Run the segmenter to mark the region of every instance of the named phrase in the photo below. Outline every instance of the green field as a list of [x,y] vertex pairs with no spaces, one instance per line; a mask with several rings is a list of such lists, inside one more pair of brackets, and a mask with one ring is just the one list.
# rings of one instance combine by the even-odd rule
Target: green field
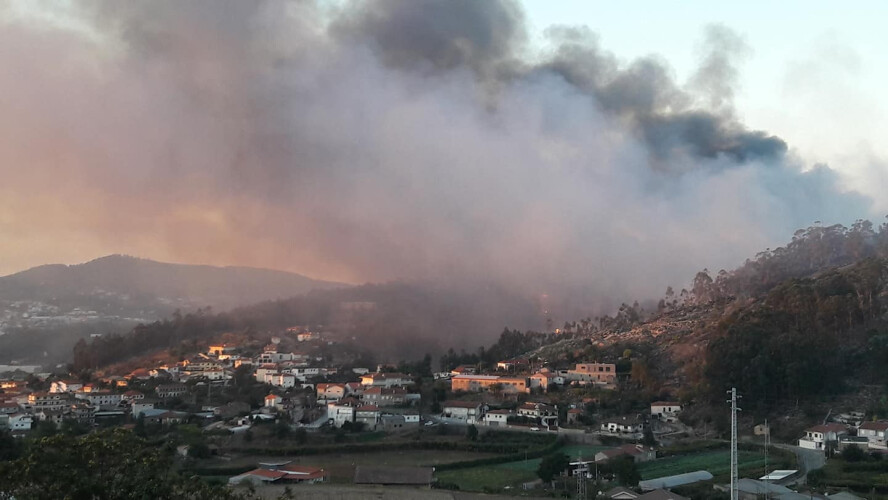
[[[706,470],[716,476],[730,472],[730,450],[718,450],[673,457],[661,458],[654,461],[639,464],[638,469],[643,479],[651,479],[702,470]],[[761,454],[745,451],[740,451],[738,456],[739,468],[764,467],[765,459]]]
[[[486,488],[499,490],[507,486],[520,487],[521,483],[533,481],[538,478],[536,474],[541,458],[532,459],[523,460],[494,465],[448,471],[441,471],[436,473],[440,483],[450,483],[459,485],[461,490],[472,491],[480,491]],[[571,445],[563,447],[558,450],[574,459],[581,457],[585,460],[591,460],[597,452],[610,448],[603,446]]]
[[[561,448],[557,451],[567,454],[572,460],[581,458],[584,460],[593,460],[596,453],[611,448],[604,446],[570,445]],[[529,471],[535,473],[538,468],[541,458],[540,458],[512,462],[496,465],[496,467],[519,470]]]
[[440,485],[448,483],[458,485],[460,490],[471,491],[482,491],[486,488],[499,490],[507,486],[520,488],[521,483],[533,481],[537,478],[535,470],[531,471],[505,467],[499,465],[435,472]]

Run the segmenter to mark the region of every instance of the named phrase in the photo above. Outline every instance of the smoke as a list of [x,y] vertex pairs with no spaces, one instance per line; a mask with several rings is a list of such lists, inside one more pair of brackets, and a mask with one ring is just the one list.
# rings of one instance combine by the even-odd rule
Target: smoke
[[744,126],[731,105],[739,70],[734,64],[749,53],[741,37],[720,26],[704,33],[699,71],[686,84],[676,81],[667,62],[654,57],[624,63],[603,49],[590,27],[552,27],[545,52],[529,46],[521,7],[510,1],[389,0],[338,4],[262,1],[83,2],[47,16],[0,10],[0,110],[0,254],[5,272],[50,261],[78,261],[113,252],[184,262],[249,265],[294,270],[314,277],[356,282],[398,279],[491,284],[534,297],[546,293],[563,320],[606,310],[622,300],[657,296],[669,285],[682,285],[700,268],[731,267],[816,220],[847,222],[868,214],[869,199],[841,190],[834,170],[802,165],[779,137]]

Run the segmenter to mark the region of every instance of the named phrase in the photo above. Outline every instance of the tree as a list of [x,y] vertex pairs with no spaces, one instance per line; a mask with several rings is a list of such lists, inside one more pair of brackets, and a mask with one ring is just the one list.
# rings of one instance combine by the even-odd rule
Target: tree
[[646,446],[650,446],[651,447],[656,446],[657,443],[652,430],[650,426],[646,425],[643,432],[642,444]]
[[469,425],[467,428],[466,433],[466,437],[471,441],[476,441],[478,437],[479,432],[476,426],[474,425]]
[[237,495],[223,487],[213,486],[197,478],[187,478],[176,473],[172,467],[172,450],[165,446],[153,446],[128,431],[117,429],[78,437],[60,434],[39,439],[21,458],[8,462],[0,462],[0,491],[5,498],[47,500],[63,498],[78,499],[110,498],[121,499],[164,498],[188,498],[193,500],[234,499]]
[[537,470],[537,474],[543,481],[548,482],[552,481],[557,475],[559,475],[569,467],[569,457],[563,453],[555,453],[546,456],[542,459]]
[[861,448],[854,444],[851,444],[842,451],[841,454],[842,459],[848,462],[856,462],[864,460],[866,456],[865,452]]
[[612,458],[608,464],[610,469],[616,476],[620,485],[633,487],[637,486],[641,478],[633,458],[626,456]]

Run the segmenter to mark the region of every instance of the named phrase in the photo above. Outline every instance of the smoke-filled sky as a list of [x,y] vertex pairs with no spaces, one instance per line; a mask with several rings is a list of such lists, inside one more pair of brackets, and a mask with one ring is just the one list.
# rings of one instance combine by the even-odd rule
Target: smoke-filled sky
[[[8,2],[0,12],[0,275],[49,262],[77,263],[113,252],[175,262],[246,265],[291,270],[318,278],[356,282],[402,279],[487,280],[532,294],[581,289],[587,297],[650,297],[688,281],[699,268],[732,268],[762,249],[784,243],[795,229],[818,221],[847,223],[888,209],[881,193],[888,177],[875,152],[864,163],[843,167],[787,142],[781,130],[764,130],[737,107],[746,62],[758,58],[755,41],[723,19],[700,19],[690,36],[686,25],[673,28],[682,41],[693,35],[694,46],[676,69],[658,48],[658,39],[629,15],[597,24],[593,3],[576,16],[504,0],[258,1]],[[798,83],[785,75],[757,74],[755,88],[795,86],[817,96],[801,68]],[[775,121],[798,136],[836,124]],[[633,42],[626,55],[603,34],[618,31]],[[814,47],[810,57],[843,61],[842,53]],[[779,116],[782,110],[754,108],[756,117]],[[842,133],[867,135],[849,124]]]

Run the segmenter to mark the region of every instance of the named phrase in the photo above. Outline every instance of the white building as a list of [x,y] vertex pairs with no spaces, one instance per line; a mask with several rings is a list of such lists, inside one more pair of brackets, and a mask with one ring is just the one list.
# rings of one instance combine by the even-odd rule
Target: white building
[[637,422],[634,420],[629,420],[624,418],[623,420],[611,420],[601,424],[601,430],[605,432],[614,433],[638,433],[642,432],[643,428],[642,424]]
[[443,404],[443,417],[463,423],[472,424],[481,422],[483,415],[483,405],[481,402],[459,401],[448,401]]
[[830,424],[818,425],[805,430],[805,436],[799,440],[798,445],[803,448],[824,451],[826,442],[834,441],[838,441],[839,437],[847,435],[848,431],[846,425],[835,423],[828,423]]
[[491,410],[484,414],[484,419],[485,423],[489,426],[504,426],[508,425],[508,418],[515,416],[515,413],[510,410],[503,409],[501,410]]
[[32,426],[33,421],[33,417],[31,415],[22,413],[10,414],[8,418],[8,423],[10,430],[30,430]]
[[58,393],[73,392],[79,390],[83,387],[83,384],[79,382],[67,380],[60,380],[51,382],[50,393]]
[[664,421],[673,422],[677,418],[677,414],[681,412],[682,408],[680,404],[676,402],[659,401],[651,404],[650,409],[651,418],[657,418]]
[[350,400],[343,400],[339,402],[332,402],[327,404],[327,415],[329,420],[331,420],[333,425],[338,428],[347,422],[354,422],[356,417],[356,411],[357,401],[351,398],[347,398]]
[[886,432],[888,432],[888,421],[870,421],[870,422],[862,422],[858,428],[858,436],[867,438],[869,448],[886,449]]

